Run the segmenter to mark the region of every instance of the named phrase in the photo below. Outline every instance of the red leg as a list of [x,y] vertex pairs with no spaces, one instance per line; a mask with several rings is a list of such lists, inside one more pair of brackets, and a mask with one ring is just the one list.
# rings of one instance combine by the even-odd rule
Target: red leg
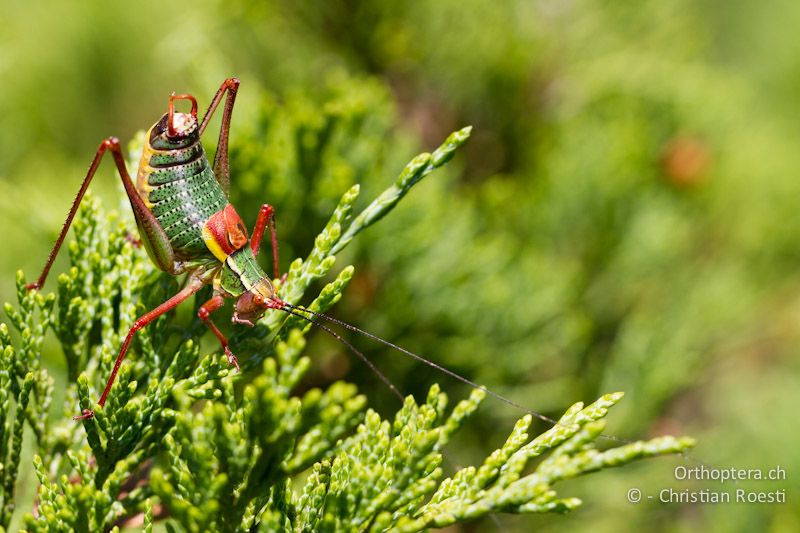
[[[154,309],[137,319],[134,323],[126,337],[121,347],[110,376],[98,403],[102,407],[105,403],[123,360],[136,332],[155,320],[160,316],[172,309],[196,292],[204,285],[200,280],[194,280],[174,296]],[[76,421],[91,418],[94,413],[88,409],[84,409],[81,415],[73,417]]]
[[257,221],[255,225],[251,239],[251,249],[254,255],[258,255],[262,238],[267,225],[269,225],[273,256],[274,278],[276,279],[280,276],[279,263],[279,255],[277,235],[274,214],[274,208],[268,204],[262,204]]
[[216,152],[214,160],[213,170],[216,177],[227,196],[230,180],[229,173],[228,150],[228,143],[232,111],[240,82],[237,78],[228,78],[222,84],[213,98],[208,110],[202,120],[199,126],[199,134],[202,135],[216,109],[221,101],[223,94],[227,93],[223,114],[219,138]]
[[238,373],[240,369],[237,359],[229,348],[227,340],[210,318],[210,314],[223,305],[224,301],[223,297],[217,294],[202,305],[198,311],[198,316],[215,335],[218,339],[228,359],[228,364],[236,367]]
[[53,248],[50,252],[39,279],[32,283],[28,283],[25,287],[27,289],[41,289],[47,277],[66,236],[73,219],[89,186],[102,160],[106,150],[111,150],[118,169],[123,181],[127,180],[130,182],[127,169],[125,167],[125,161],[119,148],[119,141],[114,137],[110,137],[102,142],[95,155],[78,192],[67,215],[67,219],[64,224]]
[[[162,231],[157,221],[146,206],[136,190],[126,168],[124,157],[118,139],[114,137],[110,137],[101,143],[95,155],[69,212],[60,234],[37,281],[26,285],[28,289],[38,289],[43,286],[53,263],[65,238],[71,224],[88,187],[97,170],[105,152],[110,150],[135,214],[145,231],[155,232]],[[173,259],[168,258],[170,266]]]

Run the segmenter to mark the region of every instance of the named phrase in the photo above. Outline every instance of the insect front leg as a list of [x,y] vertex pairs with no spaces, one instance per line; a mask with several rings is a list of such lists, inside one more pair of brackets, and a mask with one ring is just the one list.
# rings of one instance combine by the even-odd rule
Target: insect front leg
[[221,295],[217,294],[202,305],[198,311],[198,316],[211,331],[212,331],[219,341],[228,359],[228,364],[236,367],[238,373],[240,369],[237,359],[230,349],[226,338],[210,318],[210,314],[220,308],[224,303],[224,299]]
[[[122,363],[136,332],[152,322],[165,313],[172,309],[202,288],[203,284],[200,280],[192,279],[191,283],[175,295],[157,307],[136,320],[129,331],[121,347],[110,376],[107,381],[106,385],[98,403],[102,407],[104,406],[119,369]],[[76,420],[85,420],[93,417],[94,413],[88,409],[84,409],[81,415],[73,417]]]
[[[273,258],[274,279],[278,279],[280,275],[279,264],[279,253],[277,235],[274,213],[274,208],[268,204],[262,204],[252,235],[250,244],[253,254],[257,256],[259,252],[261,243],[266,226],[269,225]],[[282,283],[285,280],[281,278]]]
[[54,261],[62,245],[71,224],[88,187],[97,170],[106,151],[110,151],[115,162],[119,174],[131,203],[139,227],[155,245],[154,249],[159,266],[168,265],[170,271],[174,265],[174,260],[171,246],[163,230],[138,194],[127,171],[119,140],[115,137],[111,137],[101,142],[67,216],[66,220],[42,271],[37,281],[31,283],[26,286],[29,290],[41,288],[44,284]]

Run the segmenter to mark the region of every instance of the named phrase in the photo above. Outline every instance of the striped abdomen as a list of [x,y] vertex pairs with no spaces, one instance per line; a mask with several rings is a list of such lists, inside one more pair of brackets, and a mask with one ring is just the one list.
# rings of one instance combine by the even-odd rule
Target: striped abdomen
[[163,134],[165,119],[161,119],[148,133],[139,167],[136,186],[142,199],[160,223],[171,243],[176,259],[190,261],[213,257],[203,239],[203,227],[210,217],[224,208],[228,201],[212,171],[198,135],[190,135],[178,142],[165,144]]

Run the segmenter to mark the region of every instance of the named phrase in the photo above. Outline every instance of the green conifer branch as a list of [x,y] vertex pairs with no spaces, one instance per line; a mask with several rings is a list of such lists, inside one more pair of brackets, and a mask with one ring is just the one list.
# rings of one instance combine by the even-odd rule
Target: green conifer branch
[[[325,388],[296,392],[311,364],[305,352],[309,323],[273,313],[256,328],[234,336],[234,348],[249,347],[258,374],[243,389],[220,353],[206,350],[199,339],[198,320],[169,313],[140,332],[103,409],[94,404],[116,357],[119,343],[136,317],[178,290],[176,279],[155,272],[142,250],[134,248],[126,238],[126,224],[104,215],[97,201],[88,196],[76,217],[74,239],[67,245],[73,266],[57,278],[56,295],[26,291],[22,274],[17,277],[17,305],[4,306],[16,338],[5,324],[0,324],[0,487],[2,499],[0,526],[6,527],[14,510],[14,486],[19,472],[25,422],[36,436],[34,469],[39,485],[36,512],[24,515],[28,531],[72,530],[109,530],[140,514],[147,532],[153,527],[156,506],[167,513],[172,530],[241,529],[311,531],[418,531],[496,513],[564,512],[580,505],[578,499],[558,497],[553,486],[562,480],[657,455],[680,452],[693,444],[688,439],[663,438],[625,445],[600,452],[592,446],[604,428],[603,418],[622,395],[606,395],[588,407],[576,403],[549,431],[529,440],[530,415],[520,419],[502,446],[477,467],[461,468],[446,478],[442,452],[452,437],[478,408],[485,395],[479,389],[447,411],[447,396],[434,385],[422,405],[409,396],[392,421],[380,418],[353,384],[337,382]],[[395,184],[376,199],[343,232],[358,194],[357,186],[345,193],[305,261],[295,261],[280,295],[290,301],[301,301],[312,282],[330,273],[335,256],[355,235],[390,211],[414,183],[445,162],[468,136],[468,128],[452,135],[439,149],[412,161]],[[44,335],[50,328],[63,349],[70,383],[63,416],[52,428],[47,421],[53,390],[52,380],[40,364]],[[310,310],[325,311],[337,302],[354,273],[348,266],[309,303]],[[83,409],[95,409],[95,418],[78,424],[67,418]],[[526,473],[531,461],[544,455],[532,473]],[[311,471],[300,487],[295,479]]]
[[452,133],[433,153],[421,153],[408,163],[392,186],[387,189],[358,215],[330,250],[330,254],[335,254],[342,250],[356,235],[388,214],[416,183],[436,169],[447,163],[453,156],[456,150],[467,141],[471,133],[472,127],[468,126]]

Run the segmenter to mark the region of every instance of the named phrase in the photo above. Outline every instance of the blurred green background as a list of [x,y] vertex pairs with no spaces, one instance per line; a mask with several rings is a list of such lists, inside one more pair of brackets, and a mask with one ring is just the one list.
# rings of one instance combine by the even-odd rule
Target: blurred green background
[[[353,182],[362,182],[364,202],[386,187],[415,152],[432,149],[451,131],[471,123],[474,136],[448,168],[421,183],[390,217],[359,237],[339,262],[356,264],[357,275],[335,314],[550,416],[577,400],[592,401],[602,392],[625,391],[628,396],[612,416],[609,433],[625,438],[687,433],[700,440],[692,458],[663,459],[582,479],[561,488],[584,499],[585,507],[570,516],[506,517],[465,527],[469,530],[621,531],[628,530],[800,531],[800,430],[795,407],[800,400],[800,124],[800,40],[800,4],[786,0],[768,2],[667,0],[632,2],[441,0],[434,2],[316,2],[202,0],[189,4],[32,1],[0,1],[0,225],[2,233],[0,300],[13,299],[13,271],[37,274],[100,139],[112,134],[126,140],[161,117],[170,91],[195,93],[203,108],[226,75],[242,79],[232,132],[232,200],[250,225],[262,201],[276,205],[284,270],[292,258],[307,251],[339,195]],[[674,465],[699,466],[784,468],[787,480],[736,487],[788,491],[784,505],[627,503],[625,493],[633,486],[653,495],[663,488],[721,489],[713,482],[688,483],[674,480]],[[317,336],[310,349],[318,364],[313,385],[344,377],[355,382],[381,410],[395,410],[392,396],[339,346]],[[519,412],[490,399],[450,457],[464,464],[497,447]],[[468,393],[459,383],[361,339],[352,339],[407,393],[420,393],[436,380],[455,398]],[[111,206],[128,207],[107,163],[92,188]]]

